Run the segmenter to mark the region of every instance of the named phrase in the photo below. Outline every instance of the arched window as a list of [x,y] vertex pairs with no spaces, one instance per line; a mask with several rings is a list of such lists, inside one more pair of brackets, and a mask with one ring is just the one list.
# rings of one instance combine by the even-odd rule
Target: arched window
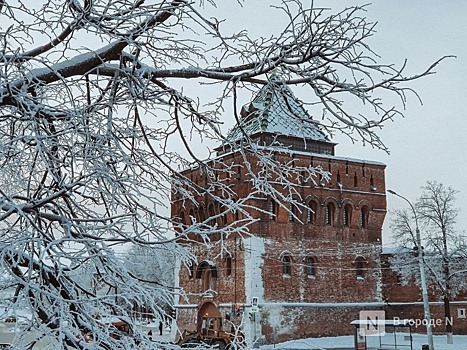
[[369,210],[367,206],[363,206],[361,209],[360,221],[361,227],[365,229],[368,228]]
[[310,201],[309,204],[308,216],[307,221],[308,223],[315,224],[316,222],[317,203],[314,201]]
[[211,276],[211,270],[209,269],[205,269],[202,276],[203,286],[203,291],[213,290],[212,286],[211,281],[212,281]]
[[354,178],[354,187],[358,187],[358,179],[357,174],[355,171]]
[[328,225],[333,226],[334,222],[335,208],[334,204],[331,202],[327,204],[325,210],[325,224]]
[[202,284],[204,292],[205,291],[210,290],[214,290],[213,279],[213,278],[217,278],[217,269],[215,265],[210,261],[203,261],[198,267],[196,271],[196,278],[201,279],[202,279]]
[[350,228],[351,224],[352,211],[352,207],[350,204],[346,204],[344,207],[343,218],[343,225]]
[[355,261],[355,266],[356,276],[357,280],[363,280],[365,277],[365,270],[366,260],[362,257],[357,257]]
[[179,218],[179,222],[183,225],[185,225],[185,212],[183,211],[181,211],[178,216]]
[[200,222],[204,222],[206,218],[206,214],[205,207],[199,207],[198,212],[198,217]]
[[305,268],[306,274],[308,278],[315,278],[316,274],[316,261],[314,257],[310,256],[307,256],[305,260]]
[[290,276],[292,272],[292,258],[290,254],[286,253],[287,254],[283,254],[281,259],[282,263],[282,274],[285,276]]
[[208,217],[209,223],[209,225],[213,227],[217,224],[216,223],[214,204],[212,203],[210,203],[208,207],[208,213],[209,219]]

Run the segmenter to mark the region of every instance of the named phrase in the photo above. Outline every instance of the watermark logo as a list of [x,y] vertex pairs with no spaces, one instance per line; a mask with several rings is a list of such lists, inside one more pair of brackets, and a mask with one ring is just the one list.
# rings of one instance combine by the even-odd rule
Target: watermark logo
[[407,326],[411,326],[417,328],[421,326],[422,326],[426,327],[429,323],[432,327],[437,327],[449,325],[452,327],[453,323],[453,317],[437,318],[436,319],[430,318],[429,320],[423,319],[402,319],[402,320],[398,317],[394,317],[393,322],[394,322],[394,326],[398,326],[402,325]]
[[360,325],[359,329],[360,331],[360,335],[365,336],[385,336],[385,311],[375,310],[367,311],[360,311],[359,316],[360,321]]

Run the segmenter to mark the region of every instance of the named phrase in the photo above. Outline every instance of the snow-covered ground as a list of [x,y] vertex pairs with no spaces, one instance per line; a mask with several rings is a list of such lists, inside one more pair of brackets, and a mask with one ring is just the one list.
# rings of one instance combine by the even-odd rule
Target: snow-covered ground
[[[277,344],[265,345],[261,346],[259,350],[300,349],[314,350],[341,349],[354,349],[354,336],[340,336],[338,337],[334,337],[312,338],[295,340]],[[453,335],[454,344],[446,344],[446,336],[440,335],[434,335],[434,344],[435,350],[467,350],[467,335]],[[158,323],[156,322],[146,326],[148,330],[152,329],[154,334],[153,338],[155,341],[159,340],[168,342],[173,341],[174,335],[170,333],[170,328],[165,328],[163,332],[163,336],[159,336]],[[422,334],[412,334],[412,349],[408,346],[398,346],[396,350],[421,350],[423,344],[428,344],[426,335]],[[369,347],[368,350],[375,350],[375,347]]]
[[[316,349],[330,349],[343,348],[354,349],[354,340],[353,336],[341,336],[339,337],[312,338],[290,341],[278,344],[261,346],[261,350],[280,349],[309,349],[307,350]],[[467,335],[453,335],[454,344],[446,344],[446,336],[438,335],[434,335],[434,346],[435,350],[467,350]],[[413,339],[412,350],[421,350],[423,344],[427,344],[427,339],[426,335],[418,334],[413,334]],[[402,350],[410,350],[410,347],[405,346],[396,348]]]
[[[312,338],[289,341],[283,343],[261,346],[260,350],[300,349],[315,350],[340,349],[354,349],[354,336],[340,336],[334,337]],[[454,344],[446,344],[446,335],[434,335],[434,350],[467,350],[467,335],[453,335]],[[159,322],[155,321],[150,323],[143,322],[139,325],[144,333],[151,331],[153,341],[172,342],[175,338],[175,334],[168,325],[164,327],[162,337],[159,333]],[[423,344],[427,344],[427,337],[423,334],[412,334],[412,348],[406,345],[397,347],[397,350],[421,350]],[[14,334],[10,331],[14,329],[14,324],[8,325],[1,321],[0,328],[0,343]],[[30,315],[26,312],[16,312],[14,315],[26,318]],[[370,341],[368,350],[373,350],[378,347],[370,347]],[[11,330],[4,327],[9,325]],[[2,313],[0,308],[0,315]]]

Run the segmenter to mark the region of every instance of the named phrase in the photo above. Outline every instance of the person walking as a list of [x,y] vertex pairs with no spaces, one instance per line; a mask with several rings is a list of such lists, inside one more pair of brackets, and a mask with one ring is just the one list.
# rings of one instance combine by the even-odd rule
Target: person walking
[[159,329],[160,335],[163,335],[163,323],[161,319],[159,322]]

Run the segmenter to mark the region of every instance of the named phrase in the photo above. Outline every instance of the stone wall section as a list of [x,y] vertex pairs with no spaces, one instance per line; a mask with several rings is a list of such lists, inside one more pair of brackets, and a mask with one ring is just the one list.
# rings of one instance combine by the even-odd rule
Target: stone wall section
[[[251,209],[250,215],[259,220],[250,226],[250,234],[264,241],[264,251],[254,259],[261,259],[260,267],[248,258],[249,250],[248,237],[233,235],[223,239],[213,236],[209,248],[196,243],[197,237],[191,235],[186,243],[198,261],[195,267],[182,266],[180,270],[180,285],[188,294],[187,298],[180,298],[178,321],[180,329],[189,329],[196,320],[197,306],[209,299],[218,305],[220,312],[231,315],[232,305],[240,304],[242,309],[240,318],[234,317],[230,320],[238,323],[243,316],[245,330],[251,340],[257,339],[267,343],[302,337],[347,334],[353,332],[350,322],[358,317],[358,312],[363,308],[373,308],[382,305],[380,256],[381,250],[381,230],[386,212],[386,202],[383,164],[323,155],[284,152],[275,155],[275,159],[285,163],[293,161],[294,165],[319,167],[331,173],[329,181],[296,179],[298,195],[295,199],[302,205],[292,210],[288,203],[276,203],[274,215],[271,215],[271,198],[264,196],[249,204],[262,210]],[[188,223],[190,213],[200,219],[207,217],[210,203],[202,196],[196,199],[201,204],[196,206],[175,196],[171,208],[173,217],[177,217],[181,222]],[[251,192],[251,183],[244,167],[237,166],[237,173],[225,179],[239,197],[246,196]],[[216,277],[211,279],[214,293],[206,293],[203,277],[195,271],[206,261],[212,262],[216,270]],[[208,180],[198,169],[184,172],[190,179],[204,186]],[[251,319],[250,310],[251,297],[259,297],[260,312]],[[240,164],[243,160],[237,153],[225,155],[223,161],[227,164]],[[237,213],[229,213],[223,223],[218,220],[217,225],[230,224],[239,218]],[[290,256],[290,273],[284,273],[284,254]],[[251,288],[252,278],[261,280],[261,288]],[[307,260],[310,256],[314,261],[314,272],[310,273]],[[330,202],[333,210],[331,224],[327,219]],[[253,172],[258,172],[253,158],[249,158]],[[367,210],[364,224],[362,224],[362,209]],[[230,268],[228,268],[226,251],[231,255]],[[357,273],[357,260],[362,262]],[[308,210],[312,205],[313,213]]]

